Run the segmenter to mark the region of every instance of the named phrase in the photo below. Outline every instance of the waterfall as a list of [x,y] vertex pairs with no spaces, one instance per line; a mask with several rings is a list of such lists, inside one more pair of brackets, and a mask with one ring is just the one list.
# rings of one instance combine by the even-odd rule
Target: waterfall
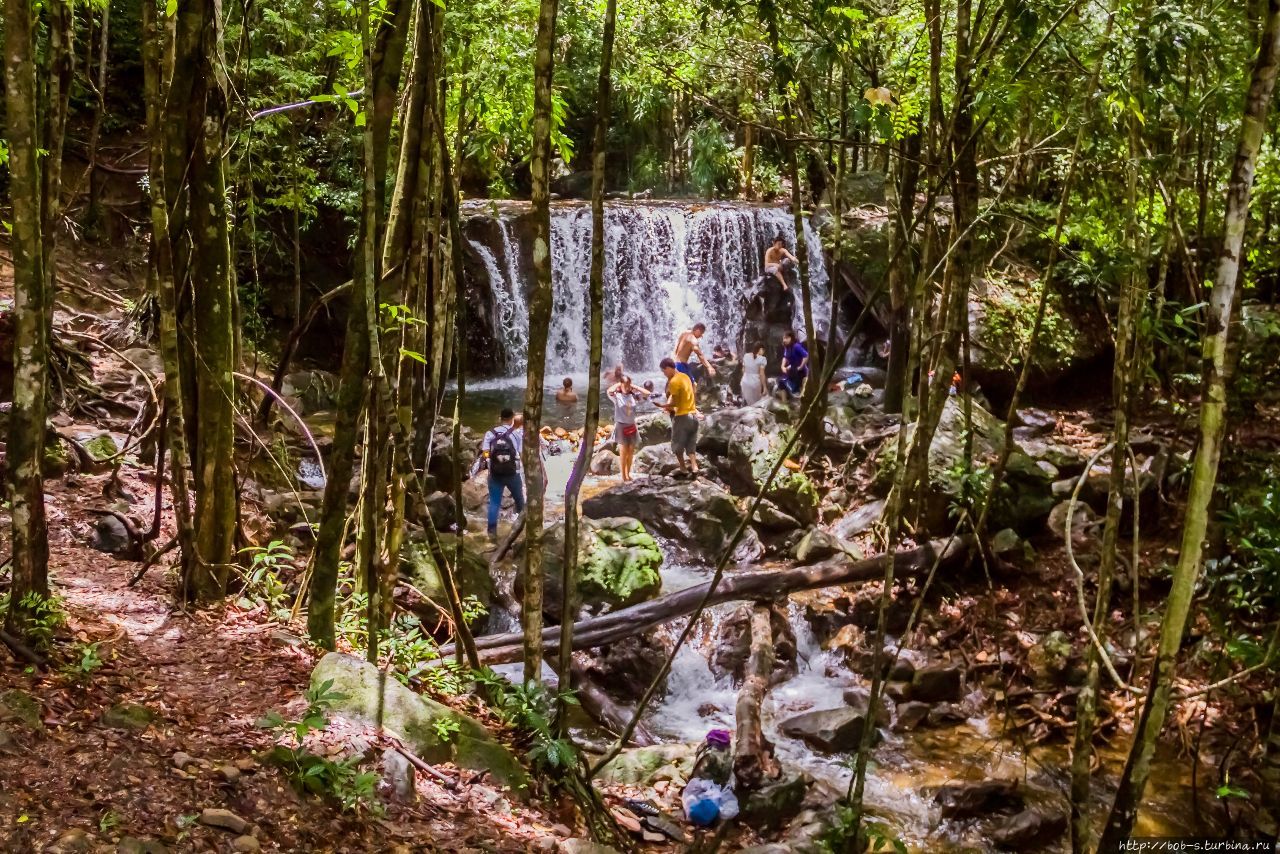
[[[605,206],[605,307],[604,364],[621,363],[634,372],[654,371],[661,359],[670,354],[677,333],[699,321],[707,324],[705,350],[723,341],[738,349],[744,346],[745,307],[756,291],[764,250],[775,235],[781,234],[790,250],[795,251],[794,219],[787,208],[742,204],[618,203]],[[588,204],[559,203],[553,206],[551,228],[554,298],[547,353],[547,373],[583,373],[589,358],[589,288],[591,216]],[[497,218],[497,247],[471,236],[470,243],[487,276],[494,301],[493,328],[507,374],[522,374],[528,347],[527,294],[532,285],[532,270],[524,265],[515,222],[529,210],[523,206],[518,210],[496,210],[486,215]],[[806,221],[814,321],[820,336],[825,333],[830,295],[826,263],[817,231]],[[793,326],[803,335],[803,308],[795,273],[791,277],[796,292]]]

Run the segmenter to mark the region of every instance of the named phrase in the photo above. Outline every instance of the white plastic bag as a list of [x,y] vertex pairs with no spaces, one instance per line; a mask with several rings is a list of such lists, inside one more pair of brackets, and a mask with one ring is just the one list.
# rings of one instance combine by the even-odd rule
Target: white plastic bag
[[719,819],[728,820],[736,817],[739,812],[739,805],[736,796],[731,790],[705,778],[695,778],[688,783],[682,794],[682,805],[688,818],[693,805],[702,800],[709,800],[716,804],[719,810]]

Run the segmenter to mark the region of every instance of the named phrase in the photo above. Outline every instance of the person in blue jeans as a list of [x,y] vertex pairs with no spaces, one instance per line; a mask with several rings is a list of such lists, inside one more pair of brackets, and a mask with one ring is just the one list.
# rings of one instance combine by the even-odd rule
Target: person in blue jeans
[[522,430],[514,424],[514,411],[505,407],[500,414],[500,423],[485,434],[481,448],[488,465],[489,498],[487,520],[487,528],[490,538],[496,537],[497,527],[504,491],[510,492],[517,512],[521,512],[524,507],[524,495],[521,471]]

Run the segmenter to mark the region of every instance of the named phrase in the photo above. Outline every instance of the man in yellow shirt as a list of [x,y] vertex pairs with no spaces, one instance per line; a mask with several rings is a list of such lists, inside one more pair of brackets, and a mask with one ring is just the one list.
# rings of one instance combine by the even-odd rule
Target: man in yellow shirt
[[658,405],[671,414],[672,423],[670,444],[680,467],[675,477],[680,478],[696,476],[699,470],[695,454],[698,426],[695,414],[696,409],[694,388],[690,376],[677,370],[675,361],[671,358],[666,358],[659,365],[667,379],[667,402]]

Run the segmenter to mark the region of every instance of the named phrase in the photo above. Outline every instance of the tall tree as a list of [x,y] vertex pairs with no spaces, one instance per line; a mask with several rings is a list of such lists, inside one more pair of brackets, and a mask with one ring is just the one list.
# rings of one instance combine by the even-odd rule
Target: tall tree
[[550,241],[550,173],[555,34],[559,0],[541,0],[535,41],[531,171],[532,182],[534,287],[529,302],[529,326],[528,361],[523,418],[524,428],[522,457],[527,491],[523,577],[522,625],[525,641],[524,682],[537,681],[540,675],[543,592],[543,537],[545,478],[540,450],[547,339],[552,310],[553,274]]
[[1168,710],[1176,663],[1199,574],[1225,429],[1227,352],[1255,170],[1280,65],[1280,0],[1268,0],[1263,28],[1244,105],[1239,141],[1227,190],[1224,234],[1212,291],[1206,307],[1206,323],[1202,345],[1203,375],[1198,444],[1194,460],[1179,555],[1173,576],[1147,696],[1114,803],[1099,844],[1102,850],[1113,850],[1131,833],[1149,776],[1151,762]]
[[42,176],[39,131],[34,6],[27,0],[6,0],[4,22],[6,123],[12,209],[12,250],[14,274],[14,378],[13,405],[8,417],[7,442],[7,489],[12,521],[12,585],[6,624],[13,634],[25,634],[31,614],[30,597],[48,597],[48,534],[44,500],[42,459],[45,441],[48,386],[49,279],[47,271],[43,212],[48,201]]

